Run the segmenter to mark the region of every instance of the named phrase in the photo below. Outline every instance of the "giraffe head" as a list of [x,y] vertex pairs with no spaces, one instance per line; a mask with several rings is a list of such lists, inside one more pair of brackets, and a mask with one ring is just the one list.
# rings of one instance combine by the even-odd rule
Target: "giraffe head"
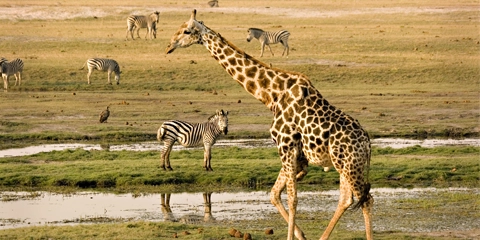
[[167,54],[172,53],[177,47],[184,48],[188,47],[194,44],[203,44],[201,34],[206,28],[201,21],[196,21],[196,10],[193,10],[190,18],[188,22],[183,23],[177,31],[172,37],[170,43],[167,47],[165,51]]

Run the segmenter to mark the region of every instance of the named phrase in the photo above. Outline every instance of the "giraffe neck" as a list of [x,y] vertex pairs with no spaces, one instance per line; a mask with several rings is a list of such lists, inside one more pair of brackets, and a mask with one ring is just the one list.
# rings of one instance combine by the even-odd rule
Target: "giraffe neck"
[[274,78],[279,75],[284,75],[286,74],[275,70],[263,63],[253,58],[226,40],[219,34],[210,29],[207,28],[202,35],[203,44],[211,54],[233,79],[243,86],[245,90],[257,99],[264,103],[270,110],[281,93],[278,89],[274,87]]

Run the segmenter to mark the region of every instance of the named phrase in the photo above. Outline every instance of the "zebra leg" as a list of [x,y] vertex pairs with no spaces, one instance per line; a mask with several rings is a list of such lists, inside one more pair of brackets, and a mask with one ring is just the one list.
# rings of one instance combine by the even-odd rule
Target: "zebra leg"
[[286,50],[287,53],[286,56],[287,58],[289,54],[289,47],[287,42],[282,42],[284,41],[280,42],[283,44],[284,48],[282,55],[283,57]]
[[266,44],[262,43],[261,48],[261,52],[260,57],[262,57],[264,52],[265,45]]
[[89,67],[89,70],[87,74],[87,78],[88,84],[89,86],[91,84],[90,80],[90,76],[92,72],[92,71]]
[[109,70],[107,73],[108,77],[108,84],[112,85],[111,80],[111,75],[112,71]]
[[17,86],[17,83],[19,86],[19,82],[18,79],[19,81],[17,74],[17,73],[14,74],[15,80],[15,85],[13,86]]
[[6,76],[2,74],[2,76],[4,83],[4,91],[8,91],[8,75]]
[[168,170],[172,171],[173,170],[170,164],[170,161],[169,156],[175,141],[171,142],[172,141],[164,141],[164,147],[162,151],[161,158],[161,168],[165,169],[163,170]]
[[268,47],[272,55],[273,57],[274,55],[274,54],[269,44],[267,44]]
[[207,171],[213,171],[213,169],[211,167],[211,145],[209,144],[205,144],[204,155],[204,169]]
[[139,28],[138,26],[137,30],[137,34],[138,38],[141,38],[139,35],[140,26]]

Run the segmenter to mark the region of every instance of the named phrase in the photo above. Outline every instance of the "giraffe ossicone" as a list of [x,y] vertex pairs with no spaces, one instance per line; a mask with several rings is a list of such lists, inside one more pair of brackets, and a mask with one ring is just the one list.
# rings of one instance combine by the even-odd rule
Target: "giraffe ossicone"
[[[172,37],[170,43],[166,49],[166,53],[172,53],[175,49],[188,47],[195,44],[203,45],[234,80],[238,82],[246,91],[266,105],[272,112],[274,117],[270,131],[272,137],[276,144],[283,165],[271,192],[271,201],[288,224],[288,232],[287,239],[293,239],[293,235],[299,239],[305,239],[305,235],[295,222],[297,202],[297,181],[301,180],[307,173],[308,163],[325,167],[334,167],[340,175],[340,195],[337,209],[320,239],[328,239],[336,224],[347,208],[354,203],[353,197],[359,199],[354,208],[361,207],[363,213],[367,239],[373,239],[371,212],[374,200],[370,193],[370,184],[368,180],[371,153],[370,140],[367,132],[363,130],[359,122],[339,109],[329,103],[312,84],[310,80],[302,74],[274,68],[250,56],[201,22],[196,20],[196,10],[193,10],[190,19],[182,25]],[[288,202],[288,211],[281,202],[280,194],[286,187]]]

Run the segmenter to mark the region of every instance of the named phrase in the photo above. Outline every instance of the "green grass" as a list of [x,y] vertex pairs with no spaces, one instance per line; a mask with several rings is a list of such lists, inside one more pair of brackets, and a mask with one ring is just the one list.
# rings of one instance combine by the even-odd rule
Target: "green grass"
[[[71,191],[82,189],[91,189],[103,191],[138,191],[143,192],[196,191],[208,186],[219,191],[244,188],[259,189],[269,189],[275,181],[281,166],[276,149],[271,148],[242,149],[236,147],[214,148],[212,155],[212,166],[215,172],[204,172],[203,167],[203,150],[182,150],[171,154],[171,164],[175,171],[163,171],[160,167],[160,153],[156,151],[118,151],[98,150],[88,151],[80,149],[49,152],[20,157],[8,157],[0,159],[0,185],[2,189],[45,190],[57,191],[61,189]],[[373,187],[473,187],[478,186],[480,179],[478,175],[480,168],[478,162],[479,147],[448,147],[426,148],[415,146],[403,149],[374,148],[369,179]],[[316,166],[310,166],[308,175],[300,182],[302,189],[337,189],[339,176],[336,171],[323,172],[323,168]]]

